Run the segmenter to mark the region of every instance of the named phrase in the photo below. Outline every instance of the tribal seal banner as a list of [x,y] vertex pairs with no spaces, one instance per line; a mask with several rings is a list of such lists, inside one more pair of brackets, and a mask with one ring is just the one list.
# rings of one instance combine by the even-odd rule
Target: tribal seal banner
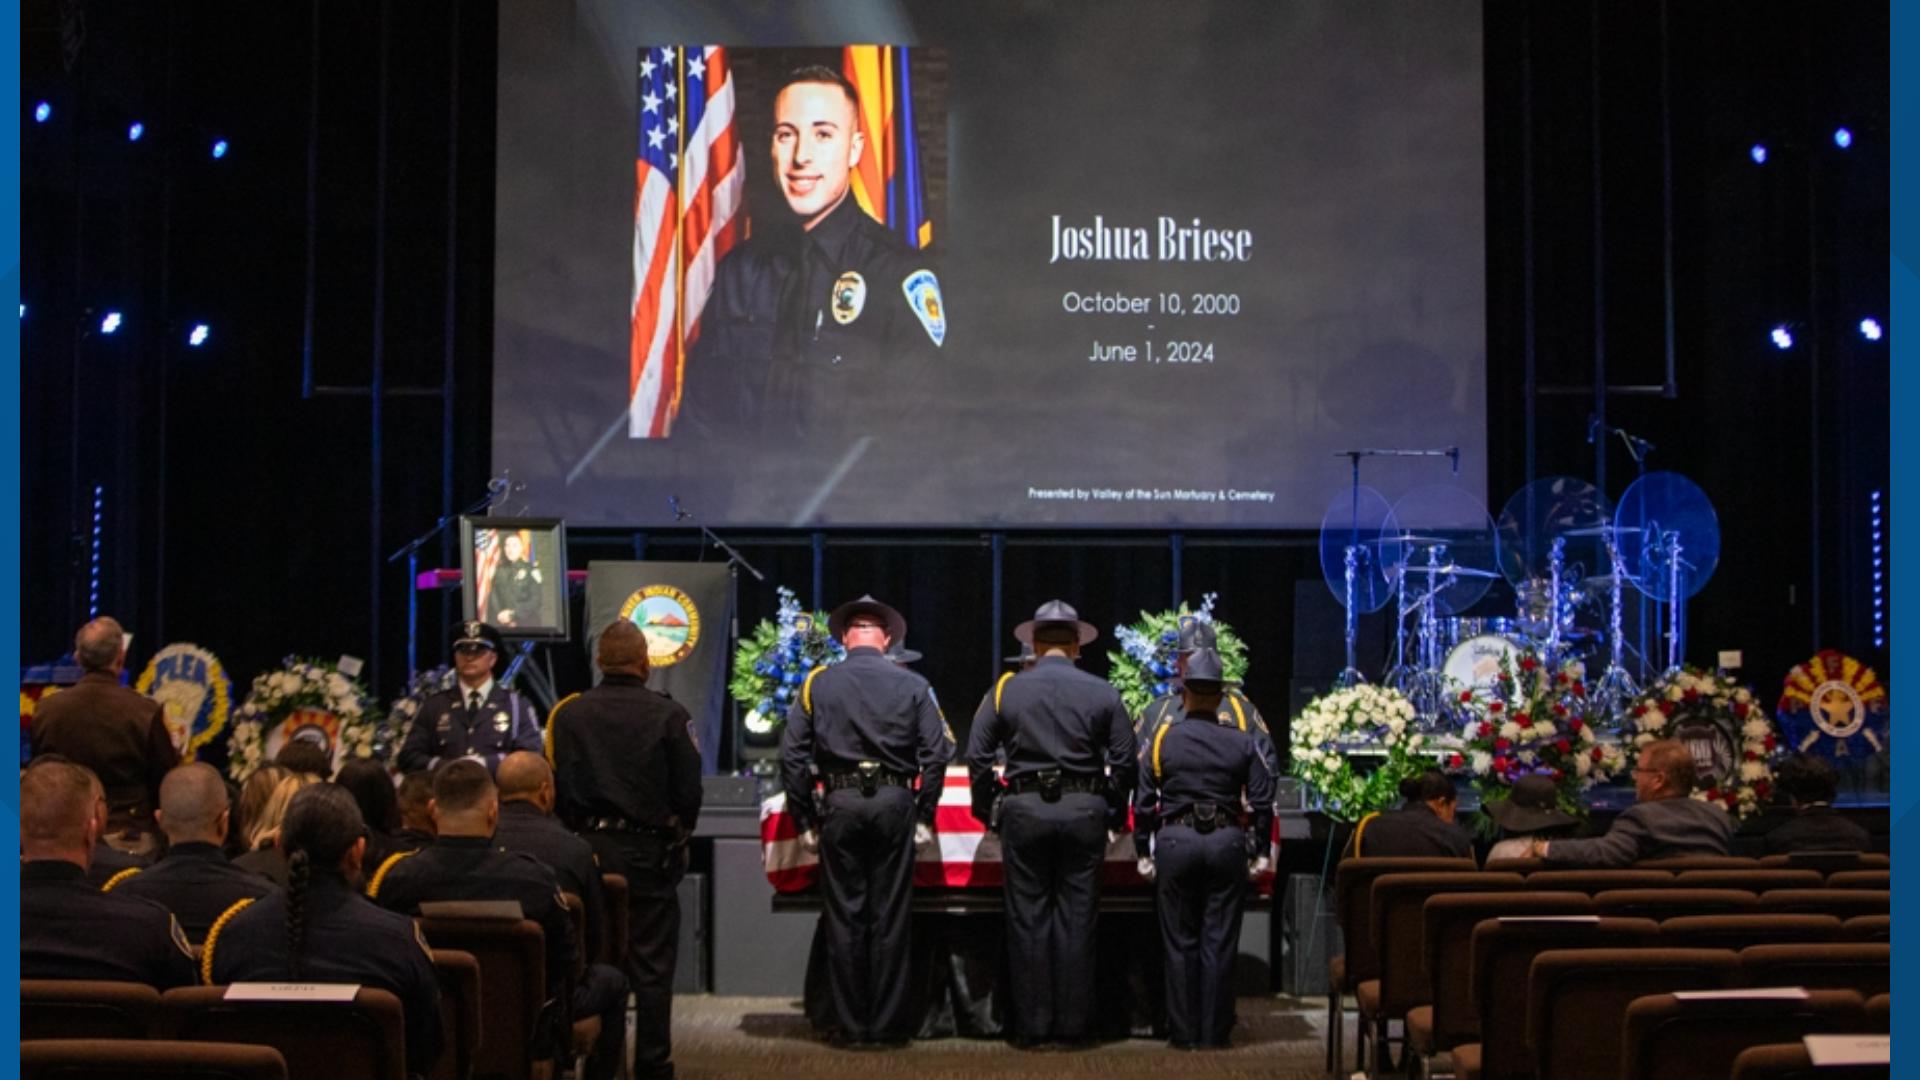
[[150,661],[136,682],[134,689],[162,703],[169,734],[183,760],[191,760],[199,749],[225,730],[231,713],[233,683],[213,653],[190,643],[174,643],[163,648]]
[[[617,619],[629,621],[642,631],[648,644],[649,688],[669,695],[688,710],[706,771],[715,770],[729,703],[725,691],[733,600],[730,578],[724,563],[593,561],[588,566],[584,625],[588,658],[595,656],[600,635]],[[596,667],[593,674],[597,684],[601,674]]]
[[1791,750],[1804,753],[1817,753],[1836,759],[1867,757],[1883,752],[1889,744],[1889,695],[1872,667],[1836,650],[1825,650],[1788,672],[1776,710],[1778,722]]

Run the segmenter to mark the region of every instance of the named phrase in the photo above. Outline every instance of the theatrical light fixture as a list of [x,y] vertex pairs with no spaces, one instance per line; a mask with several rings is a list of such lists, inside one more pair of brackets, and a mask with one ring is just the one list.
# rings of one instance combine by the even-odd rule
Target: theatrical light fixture
[[1768,155],[1767,147],[1763,144],[1759,143],[1754,143],[1749,150],[1749,156],[1754,164],[1758,165],[1762,165],[1766,162]]
[[89,619],[99,616],[102,575],[101,564],[101,553],[103,544],[104,496],[104,485],[94,485],[93,492],[92,515],[90,538],[89,611]]
[[118,310],[106,312],[100,324],[100,330],[102,334],[110,335],[115,333],[121,327],[123,320],[122,315]]
[[127,136],[129,141],[137,141],[141,139],[144,133],[144,124],[137,121],[130,125],[128,129]]
[[1772,329],[1770,335],[1771,341],[1778,350],[1784,351],[1790,349],[1794,343],[1794,339],[1789,327],[1785,324],[1779,324]]
[[1832,137],[1835,146],[1841,149],[1848,149],[1852,145],[1853,139],[1851,131],[1843,126],[1835,129]]
[[1874,644],[1876,648],[1884,648],[1886,640],[1886,599],[1884,591],[1884,571],[1883,492],[1875,489],[1870,496],[1870,531],[1873,557],[1872,561],[1873,625]]
[[27,314],[27,305],[22,301],[19,306],[19,317],[24,320]]
[[33,114],[35,122],[44,124],[49,120],[52,114],[52,107],[49,102],[41,101],[36,106]]
[[218,139],[212,144],[211,151],[211,156],[215,159],[221,159],[225,157],[229,148],[229,143],[224,139]]
[[205,344],[210,335],[210,327],[204,323],[199,323],[192,328],[187,339],[189,346],[199,347]]
[[1877,342],[1883,339],[1884,330],[1881,324],[1873,317],[1862,318],[1858,326],[1861,336],[1868,341]]

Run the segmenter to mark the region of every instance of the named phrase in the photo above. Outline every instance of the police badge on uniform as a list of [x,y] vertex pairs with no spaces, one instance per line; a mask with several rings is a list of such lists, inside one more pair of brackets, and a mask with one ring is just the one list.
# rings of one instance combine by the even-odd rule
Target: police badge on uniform
[[937,278],[930,270],[920,269],[909,274],[901,286],[910,306],[936,347],[943,345],[946,326],[944,315],[944,307]]
[[498,711],[493,720],[493,726],[497,732],[504,733],[508,731],[511,723],[510,718],[508,713],[504,711]]
[[862,313],[866,296],[866,284],[862,275],[855,271],[847,271],[837,278],[831,291],[831,309],[834,318],[839,325],[849,325]]

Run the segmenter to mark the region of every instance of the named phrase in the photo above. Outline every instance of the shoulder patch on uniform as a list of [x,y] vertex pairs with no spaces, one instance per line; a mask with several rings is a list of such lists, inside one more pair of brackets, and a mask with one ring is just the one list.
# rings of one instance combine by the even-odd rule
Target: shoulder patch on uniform
[[211,926],[200,953],[200,972],[203,983],[207,985],[214,985],[213,970],[215,949],[218,937],[234,916],[254,902],[251,897],[237,901],[219,916]]
[[142,868],[138,867],[129,867],[116,872],[100,886],[100,891],[104,893],[111,891],[127,879],[139,873]]
[[414,920],[408,920],[412,929],[415,942],[431,963],[432,957],[432,950],[425,938],[418,921]]
[[367,885],[366,894],[371,899],[377,899],[378,893],[390,871],[399,863],[405,859],[419,853],[418,849],[414,850],[396,852],[383,861]]
[[937,278],[930,270],[920,269],[912,272],[903,280],[902,287],[909,305],[937,348],[943,344],[946,328],[943,301]]
[[1002,699],[1004,689],[1008,682],[1015,677],[1016,672],[1008,672],[1002,674],[995,686],[993,696],[995,711],[1000,712]]

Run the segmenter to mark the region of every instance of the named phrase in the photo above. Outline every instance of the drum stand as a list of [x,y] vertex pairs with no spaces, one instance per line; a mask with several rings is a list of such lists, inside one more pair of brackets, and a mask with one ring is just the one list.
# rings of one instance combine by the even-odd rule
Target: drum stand
[[1367,679],[1357,667],[1356,652],[1358,615],[1356,601],[1356,582],[1359,560],[1366,555],[1364,548],[1357,544],[1349,544],[1344,549],[1345,609],[1344,617],[1345,667],[1336,678],[1334,684],[1336,689],[1346,689],[1365,684]]
[[1624,636],[1623,629],[1623,589],[1626,573],[1614,531],[1609,526],[1604,537],[1610,565],[1609,665],[1594,689],[1595,704],[1601,714],[1610,718],[1619,726],[1621,719],[1620,714],[1627,704],[1641,693],[1635,680],[1623,665]]

